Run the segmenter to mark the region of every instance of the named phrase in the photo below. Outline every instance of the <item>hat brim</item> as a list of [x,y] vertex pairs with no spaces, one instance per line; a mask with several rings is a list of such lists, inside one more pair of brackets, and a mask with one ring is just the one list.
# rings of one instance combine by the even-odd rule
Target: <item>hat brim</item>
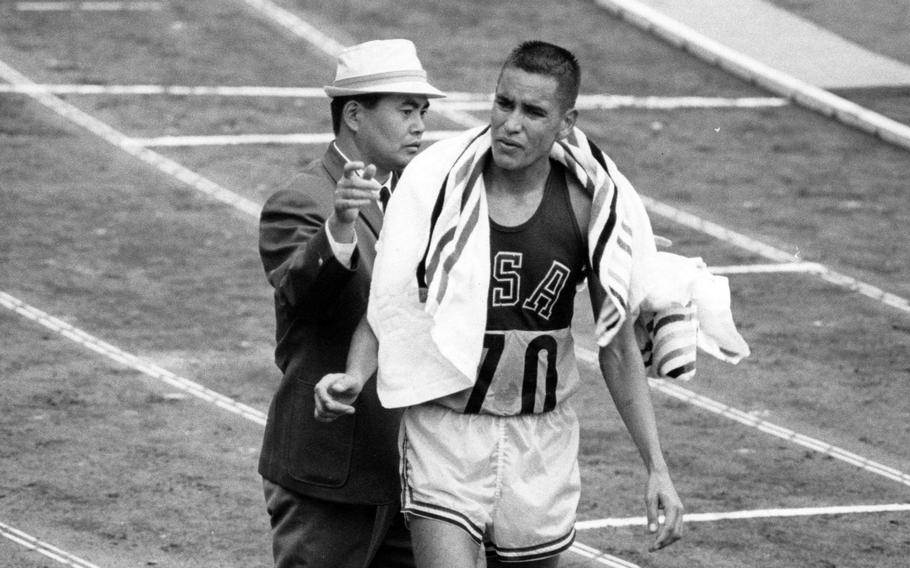
[[411,81],[412,82],[393,82],[362,88],[348,88],[329,86],[324,87],[325,92],[329,97],[333,97],[353,96],[371,94],[410,94],[426,96],[428,98],[445,98],[445,94],[427,83]]

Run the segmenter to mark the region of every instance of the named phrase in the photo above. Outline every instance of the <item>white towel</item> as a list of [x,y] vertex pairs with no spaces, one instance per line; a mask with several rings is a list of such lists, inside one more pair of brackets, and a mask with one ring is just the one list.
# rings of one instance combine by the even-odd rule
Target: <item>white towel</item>
[[[635,333],[650,377],[690,380],[695,374],[695,347],[719,359],[734,364],[750,354],[749,346],[736,330],[730,307],[730,294],[727,278],[710,273],[701,258],[688,258],[664,252],[644,256],[636,265],[643,287]],[[678,310],[689,305],[691,310]]]
[[[472,387],[482,352],[489,278],[489,226],[482,170],[491,145],[487,126],[438,142],[417,156],[405,171],[388,206],[377,250],[368,311],[369,320],[379,340],[379,396],[385,407],[411,406]],[[591,216],[587,231],[589,259],[604,286],[607,299],[596,317],[597,344],[607,346],[629,314],[636,316],[648,289],[638,262],[656,255],[656,246],[648,217],[636,191],[610,160],[576,128],[570,137],[554,145],[550,156],[566,166],[592,199]],[[661,312],[662,317],[672,316],[694,321],[694,305],[671,305]],[[671,363],[694,371],[695,334],[693,329],[689,342],[692,353]],[[421,292],[418,282],[427,286]]]

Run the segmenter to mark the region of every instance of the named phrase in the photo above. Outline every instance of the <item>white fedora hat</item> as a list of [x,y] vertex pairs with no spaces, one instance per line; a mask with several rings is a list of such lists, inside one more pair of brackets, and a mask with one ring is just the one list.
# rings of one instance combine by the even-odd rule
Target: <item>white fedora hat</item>
[[329,97],[337,97],[376,93],[418,94],[431,98],[446,97],[443,93],[428,83],[426,72],[418,59],[415,46],[410,40],[401,39],[371,41],[355,45],[344,50],[338,55],[336,74],[333,84],[323,88]]

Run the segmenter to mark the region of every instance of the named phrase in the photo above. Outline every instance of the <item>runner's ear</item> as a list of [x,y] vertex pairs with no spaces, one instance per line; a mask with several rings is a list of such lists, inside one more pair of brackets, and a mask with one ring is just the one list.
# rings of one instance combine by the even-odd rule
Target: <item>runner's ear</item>
[[577,120],[578,113],[577,109],[573,108],[564,112],[561,121],[560,129],[556,140],[561,140],[569,136],[574,128]]

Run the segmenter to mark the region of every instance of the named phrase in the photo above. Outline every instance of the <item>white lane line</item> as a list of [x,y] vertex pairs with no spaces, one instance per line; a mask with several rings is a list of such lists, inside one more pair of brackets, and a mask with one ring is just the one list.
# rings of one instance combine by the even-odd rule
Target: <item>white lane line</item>
[[819,277],[826,281],[868,297],[907,313],[910,313],[910,301],[907,299],[879,288],[855,278],[839,273],[822,266],[822,270],[816,273]]
[[298,37],[303,39],[334,59],[343,50],[345,46],[300,18],[295,14],[279,6],[268,0],[241,0],[273,22],[278,24]]
[[61,335],[92,351],[183,391],[193,396],[259,424],[265,425],[266,417],[264,413],[205,387],[195,382],[177,375],[161,367],[122,350],[112,345],[34,307],[5,292],[0,291],[0,305]]
[[15,10],[22,11],[47,12],[52,11],[74,11],[72,10],[103,12],[122,11],[153,11],[162,10],[163,6],[160,2],[135,0],[127,2],[113,1],[83,1],[39,2],[16,2]]
[[[690,513],[684,514],[684,522],[712,522],[724,520],[743,520],[835,515],[843,515],[898,512],[910,512],[910,503],[895,504],[844,506],[817,507],[805,508],[780,508],[712,513]],[[646,517],[613,518],[582,521],[577,522],[575,528],[579,531],[607,528],[615,528],[635,526],[645,526],[647,522]]]
[[574,553],[583,557],[594,561],[599,564],[613,568],[640,568],[639,565],[630,562],[609,554],[603,552],[584,544],[575,542],[569,550]]
[[778,107],[787,106],[790,102],[784,98],[772,97],[751,97],[733,98],[711,97],[668,97],[646,96],[642,97],[615,95],[579,95],[577,106],[581,109],[605,109],[628,108],[651,109],[668,109],[705,108],[709,109],[736,108],[743,109]]
[[666,381],[653,379],[649,382],[656,390],[674,398],[684,401],[742,424],[795,444],[821,453],[859,468],[910,487],[910,475],[818,439],[807,436],[769,422],[749,413],[742,411]]
[[714,266],[708,267],[709,271],[715,274],[723,275],[728,274],[749,274],[772,273],[816,273],[823,272],[824,268],[820,265],[816,263],[806,262],[789,262],[787,263],[761,264],[722,266]]
[[154,95],[199,96],[256,97],[299,98],[327,98],[322,88],[298,87],[238,86],[191,86],[169,85],[111,85],[89,84],[30,84],[28,85],[0,85],[0,93],[48,93],[61,95]]
[[[795,254],[787,252],[684,211],[641,194],[641,199],[650,212],[682,225],[711,236],[719,240],[779,263],[790,263],[797,259]],[[811,272],[826,281],[860,294],[906,313],[910,314],[910,301],[904,298],[857,279],[835,271],[821,264],[815,264],[816,269]]]
[[[789,102],[784,98],[770,97],[760,98],[756,97],[738,98],[703,97],[675,97],[604,95],[579,95],[575,107],[580,110],[609,110],[629,108],[634,109],[663,110],[688,109],[750,109],[787,106]],[[490,109],[492,99],[474,100],[460,100],[450,97],[437,103],[452,109],[464,111],[486,111]]]
[[[295,134],[250,134],[228,135],[174,136],[167,136],[148,138],[130,138],[128,143],[146,147],[174,147],[207,146],[260,145],[298,145],[327,144],[335,138],[333,133],[323,133],[311,134],[297,133]],[[428,131],[423,136],[423,141],[435,141],[456,135],[463,131]]]
[[327,144],[334,139],[334,135],[330,133],[307,134],[303,133],[295,133],[293,134],[248,134],[226,135],[207,135],[165,136],[145,138],[130,138],[128,143],[144,147],[185,147],[210,146],[261,145],[300,145]]
[[633,25],[654,35],[708,63],[715,65],[735,75],[746,79],[770,91],[783,95],[808,108],[906,149],[910,149],[910,126],[901,123],[778,70],[728,47],[636,0],[594,0],[596,4]]
[[[63,84],[40,84],[23,86],[11,85],[0,85],[0,93],[23,93],[44,92],[61,95],[153,95],[306,98],[328,99],[322,88],[306,87],[230,86],[139,85]],[[635,108],[643,109],[728,108],[760,108],[785,106],[790,103],[787,99],[775,97],[753,97],[733,98],[711,97],[673,97],[613,95],[602,94],[598,95],[580,95],[575,106],[580,110]],[[488,111],[492,103],[492,95],[475,93],[447,93],[447,98],[433,101],[433,107],[441,106],[450,109],[468,111]]]
[[[33,92],[28,95],[55,112],[103,139],[118,148],[165,173],[174,177],[197,190],[250,215],[258,217],[261,206],[255,202],[224,188],[180,164],[153,151],[131,143],[128,137],[101,121],[93,117],[70,104],[49,93]],[[5,63],[0,60],[0,78],[14,85],[35,85],[35,83]]]
[[0,536],[12,541],[66,566],[77,568],[99,568],[98,566],[51,545],[0,521]]
[[[910,487],[910,475],[894,468],[887,466],[818,439],[798,433],[793,430],[771,423],[756,416],[694,392],[662,379],[649,379],[650,387],[664,394],[766,433],[803,447],[816,451],[859,468]],[[587,348],[576,345],[576,355],[578,360],[592,366],[595,370],[599,369],[597,353]]]
[[[334,60],[345,46],[332,38],[321,32],[295,14],[276,5],[268,0],[242,0],[249,6],[254,9],[274,23],[289,31],[296,36],[312,45]],[[469,127],[480,126],[487,123],[461,110],[449,110],[440,105],[439,113],[455,123]]]
[[653,213],[670,220],[678,224],[711,236],[719,240],[738,247],[778,263],[790,263],[797,260],[796,254],[787,252],[726,228],[722,226],[653,199],[642,195],[642,200],[648,210]]

